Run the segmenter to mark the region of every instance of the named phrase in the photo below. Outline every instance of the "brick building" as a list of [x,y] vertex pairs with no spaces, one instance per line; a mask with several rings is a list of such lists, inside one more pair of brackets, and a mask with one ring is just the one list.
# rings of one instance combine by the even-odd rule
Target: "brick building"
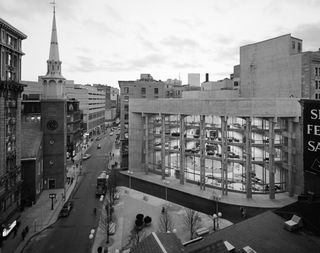
[[21,59],[23,54],[22,49],[22,40],[27,38],[27,36],[10,24],[0,18],[0,223],[5,226],[10,222],[10,218],[14,215],[20,206],[21,184],[21,133],[21,93],[23,90],[23,86],[20,82],[21,78]]

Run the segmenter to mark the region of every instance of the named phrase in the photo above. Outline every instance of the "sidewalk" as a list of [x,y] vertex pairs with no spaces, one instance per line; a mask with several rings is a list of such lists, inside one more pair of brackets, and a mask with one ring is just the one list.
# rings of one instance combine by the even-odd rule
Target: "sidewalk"
[[[100,245],[106,240],[106,236],[105,233],[101,227],[100,224],[102,221],[106,216],[106,212],[104,208],[101,208],[100,217],[98,227],[94,230],[96,230],[93,244],[92,245],[91,252],[93,253],[97,253],[97,250]],[[108,169],[111,170],[113,166],[117,164],[116,169],[120,168],[120,149],[116,149],[115,146],[115,138],[113,137],[112,147],[111,158],[108,165]],[[115,236],[122,233],[118,231],[114,237],[112,239],[110,235],[110,241],[112,240],[116,240],[121,239]],[[105,197],[103,205],[104,207],[108,200],[108,199],[109,198]],[[122,222],[119,219],[117,223]],[[117,226],[119,225],[118,223]],[[116,237],[117,239],[114,238]]]
[[[26,246],[29,240],[56,222],[58,218],[61,209],[66,200],[68,200],[79,179],[81,167],[73,165],[67,165],[67,175],[72,177],[75,179],[70,183],[66,182],[65,189],[61,188],[57,189],[43,190],[39,197],[38,201],[34,205],[30,207],[26,207],[23,212],[20,213],[20,219],[19,219],[21,223],[18,229],[15,238],[14,236],[14,232],[11,233],[7,239],[3,241],[3,245],[0,249],[0,253],[20,253]],[[81,157],[80,151],[74,158],[74,164],[79,164]],[[53,193],[56,193],[56,197],[53,201],[53,211],[51,208],[52,203],[50,197],[48,196]],[[25,237],[22,241],[22,232],[27,226],[29,230]],[[87,148],[83,150],[83,154],[90,148],[93,142],[89,141]],[[64,199],[64,194],[66,195]]]

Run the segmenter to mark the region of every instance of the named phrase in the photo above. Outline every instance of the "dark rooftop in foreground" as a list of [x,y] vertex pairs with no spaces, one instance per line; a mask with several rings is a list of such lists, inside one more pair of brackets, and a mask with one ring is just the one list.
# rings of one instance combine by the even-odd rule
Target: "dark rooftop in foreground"
[[203,250],[201,252],[216,252],[214,251],[203,251],[204,247],[209,250],[212,244],[220,240],[227,241],[233,245],[238,250],[239,250],[246,246],[250,246],[254,251],[261,253],[288,252],[292,253],[315,252],[320,252],[320,238],[309,233],[302,228],[294,232],[290,232],[284,229],[284,223],[286,220],[271,211],[266,212],[244,221],[218,231],[207,236],[203,240],[198,243],[186,246],[186,252],[199,252],[196,250]]
[[174,233],[157,233],[153,232],[139,243],[139,244],[131,248],[130,253],[161,253],[165,252],[170,253],[180,253],[184,252],[183,246],[181,242]]

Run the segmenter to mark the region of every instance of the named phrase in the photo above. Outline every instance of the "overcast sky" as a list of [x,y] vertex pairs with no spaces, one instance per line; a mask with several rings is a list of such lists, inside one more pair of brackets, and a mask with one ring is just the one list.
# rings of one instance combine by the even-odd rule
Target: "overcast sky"
[[[239,64],[239,47],[248,44],[290,33],[303,40],[303,51],[316,51],[320,46],[320,0],[156,0],[56,0],[56,17],[60,55],[62,62],[62,73],[65,78],[82,84],[89,83],[100,83],[118,87],[118,80],[137,80],[141,73],[150,73],[156,80],[180,78],[186,85],[188,73],[201,73],[201,81],[204,81],[205,73],[210,73],[210,80],[216,80],[228,77],[233,70],[233,66]],[[10,23],[28,36],[23,42],[22,80],[36,81],[39,75],[46,75],[46,62],[49,56],[52,21],[52,7],[49,0],[0,0],[0,17]]]

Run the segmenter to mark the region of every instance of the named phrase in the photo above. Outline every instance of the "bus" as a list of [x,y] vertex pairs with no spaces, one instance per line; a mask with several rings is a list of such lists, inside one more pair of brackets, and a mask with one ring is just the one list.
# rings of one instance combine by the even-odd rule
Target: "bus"
[[96,192],[96,196],[98,196],[105,195],[107,190],[107,181],[109,176],[108,176],[106,171],[102,171],[98,177],[97,178]]

